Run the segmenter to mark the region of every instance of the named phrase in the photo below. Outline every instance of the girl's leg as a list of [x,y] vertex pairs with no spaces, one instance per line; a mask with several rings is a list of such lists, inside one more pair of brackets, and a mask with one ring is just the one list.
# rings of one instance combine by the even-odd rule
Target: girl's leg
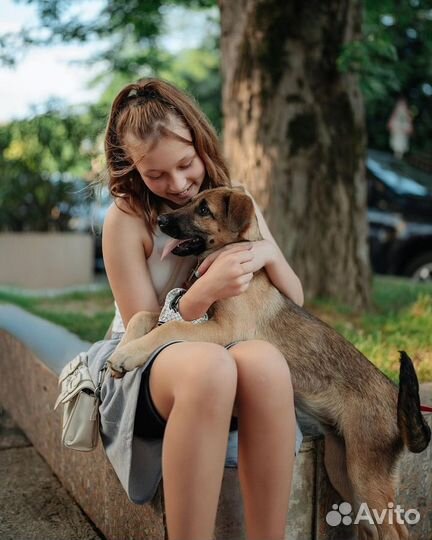
[[292,388],[289,369],[285,359],[279,351],[269,343],[257,340],[238,343],[229,350],[236,362],[238,382],[236,402],[239,421],[239,476],[243,498],[246,527],[249,540],[283,540],[285,531],[291,485],[295,446],[295,417]]
[[169,540],[212,540],[219,497],[222,482],[230,421],[234,403],[237,383],[236,365],[230,354],[222,347],[208,343],[189,343],[173,344],[159,354],[151,368],[149,385],[152,399],[158,411],[167,421],[163,443],[162,466],[166,516]]

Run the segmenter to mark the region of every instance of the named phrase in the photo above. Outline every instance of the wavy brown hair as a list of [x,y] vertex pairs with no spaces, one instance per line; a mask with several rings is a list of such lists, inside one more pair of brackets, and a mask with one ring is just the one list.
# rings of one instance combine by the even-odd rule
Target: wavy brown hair
[[111,195],[116,199],[120,198],[126,201],[132,212],[144,218],[153,232],[163,200],[148,189],[127,152],[124,143],[125,133],[130,134],[140,140],[150,140],[155,144],[161,137],[170,136],[191,143],[172,131],[173,120],[189,130],[192,137],[192,144],[204,164],[206,173],[200,190],[221,186],[232,186],[227,166],[222,156],[216,132],[193,99],[166,81],[153,78],[147,78],[124,87],[114,100],[107,126],[105,138],[105,152],[109,177],[108,184]]

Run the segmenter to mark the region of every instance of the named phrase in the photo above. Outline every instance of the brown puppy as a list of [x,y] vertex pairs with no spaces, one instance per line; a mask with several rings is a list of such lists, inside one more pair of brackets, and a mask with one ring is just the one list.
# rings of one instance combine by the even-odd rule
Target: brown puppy
[[[350,343],[330,327],[285,297],[271,283],[264,269],[256,273],[247,291],[241,295],[216,302],[212,307],[209,321],[198,325],[187,322],[172,321],[156,328],[157,314],[141,312],[132,318],[122,341],[109,361],[112,375],[117,377],[145,363],[152,351],[169,340],[177,339],[212,342],[223,345],[235,340],[261,339],[271,342],[283,353],[290,367],[297,411],[317,423],[326,437],[326,467],[331,481],[335,488],[356,510],[362,502],[379,511],[388,509],[388,503],[394,502],[394,478],[397,460],[404,446],[413,452],[422,452],[430,442],[431,432],[420,411],[417,379],[411,360],[401,352],[400,390]],[[240,189],[217,188],[200,193],[186,206],[159,217],[160,228],[172,237],[185,240],[172,251],[179,256],[195,254],[202,258],[225,245],[245,240],[253,241],[261,238],[251,198]],[[383,540],[405,540],[408,536],[406,526],[392,521],[369,526],[364,520],[358,532],[361,538]]]

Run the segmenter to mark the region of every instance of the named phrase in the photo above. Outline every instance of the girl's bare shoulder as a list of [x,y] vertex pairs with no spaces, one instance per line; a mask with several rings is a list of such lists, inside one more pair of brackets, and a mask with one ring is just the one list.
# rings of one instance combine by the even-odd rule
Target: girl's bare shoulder
[[151,253],[153,246],[152,236],[145,219],[132,211],[127,202],[121,199],[117,199],[110,206],[105,217],[103,228],[103,235],[110,238],[114,243],[121,242],[126,242],[140,240],[144,246],[147,256]]
[[126,326],[132,316],[139,311],[146,310],[154,311],[158,309],[158,299],[153,287],[149,270],[147,264],[147,260],[153,250],[153,240],[144,219],[129,211],[124,211],[129,209],[117,201],[117,205],[113,204],[109,209],[104,222],[102,238],[102,245],[105,267],[109,282],[124,322]]

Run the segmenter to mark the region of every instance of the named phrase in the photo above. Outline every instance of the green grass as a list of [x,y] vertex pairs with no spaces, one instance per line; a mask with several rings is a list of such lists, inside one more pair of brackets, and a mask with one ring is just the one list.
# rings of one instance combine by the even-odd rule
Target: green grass
[[86,341],[95,342],[103,338],[114,316],[113,297],[108,287],[98,292],[76,292],[54,297],[36,297],[0,291],[0,304],[5,302],[17,305],[34,314],[66,328]]
[[[432,284],[416,284],[407,280],[394,278],[375,277],[373,284],[373,306],[367,312],[358,313],[348,306],[324,299],[317,300],[307,305],[307,309],[329,324],[342,334],[393,380],[397,381],[399,368],[399,350],[406,350],[413,360],[421,382],[432,381]],[[35,314],[65,327],[82,338],[91,342],[97,341],[103,338],[112,320],[114,313],[113,299],[109,287],[97,292],[77,292],[55,297],[35,297],[12,293],[0,292],[0,302],[8,302],[19,306]]]
[[382,277],[375,277],[372,290],[373,307],[365,313],[357,313],[347,306],[341,306],[332,301],[318,300],[308,306],[310,310],[333,327],[350,341],[364,354],[392,379],[397,381],[399,369],[399,350],[405,350],[413,360],[421,382],[432,381],[432,284],[417,284],[405,279]]

